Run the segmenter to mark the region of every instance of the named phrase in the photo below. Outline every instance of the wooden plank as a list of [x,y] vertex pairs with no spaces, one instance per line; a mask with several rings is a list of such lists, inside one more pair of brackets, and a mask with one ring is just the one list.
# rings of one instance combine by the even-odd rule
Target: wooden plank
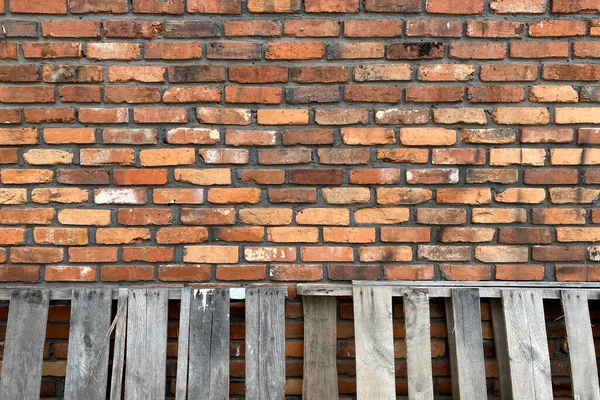
[[396,399],[392,315],[392,294],[390,289],[386,287],[353,287],[354,321],[355,326],[356,368],[357,398],[361,400],[367,400],[376,399],[381,400]]
[[125,397],[129,400],[163,400],[165,395],[166,375],[166,356],[168,292],[164,289],[132,289],[128,301],[127,342],[125,385]]
[[184,287],[182,291],[180,309],[180,318],[178,340],[178,355],[177,362],[176,385],[176,400],[185,400],[187,395],[188,361],[189,363],[189,346],[190,324],[190,311],[191,291],[190,287]]
[[448,333],[454,399],[469,400],[479,400],[487,398],[487,393],[484,360],[479,291],[475,289],[464,289],[453,289],[451,299],[446,299],[446,313]]
[[79,289],[72,292],[71,311],[66,378],[65,383],[65,399],[106,399],[109,349],[110,345],[110,334],[112,298],[110,289]]
[[111,387],[110,400],[121,400],[121,396],[123,380],[123,371],[125,355],[126,324],[127,318],[128,297],[129,293],[128,289],[120,289],[117,307],[117,312],[113,323],[115,327],[114,352],[113,357],[111,381]]
[[407,364],[408,391],[410,400],[433,400],[433,385],[431,351],[429,298],[426,290],[416,289],[404,295],[404,309],[406,332]]
[[194,289],[190,304],[189,377],[188,400],[198,399],[225,400],[229,399],[229,329],[230,301],[228,289]]
[[15,400],[36,400],[40,398],[41,378],[44,346],[49,300],[49,292],[44,290],[13,290],[11,295],[5,340],[0,387],[0,398]]
[[586,292],[581,290],[569,290],[561,292],[562,301],[566,324],[569,355],[571,363],[571,373],[573,385],[573,395],[574,399],[579,399],[600,400],[600,389],[598,377],[598,373],[589,307],[587,296]]
[[317,400],[328,399],[335,400],[339,399],[336,355],[337,349],[337,300],[332,297],[325,297],[303,296],[304,330],[303,391],[302,398],[308,400]]
[[284,400],[285,372],[285,288],[273,287],[247,289],[246,298],[246,400]]
[[500,389],[500,395],[502,400],[512,400],[512,394],[510,374],[510,366],[507,343],[506,332],[506,327],[502,307],[502,303],[501,299],[493,298],[495,299],[490,299],[491,311],[494,335],[495,348],[496,358],[498,366]]
[[553,398],[550,370],[550,363],[542,298],[538,290],[504,290],[502,301],[505,316],[506,334],[510,364],[511,385],[513,398],[537,400],[549,400]]

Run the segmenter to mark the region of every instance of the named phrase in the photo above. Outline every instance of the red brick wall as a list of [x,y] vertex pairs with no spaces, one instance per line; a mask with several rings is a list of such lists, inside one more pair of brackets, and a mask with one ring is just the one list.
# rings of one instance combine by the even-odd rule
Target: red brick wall
[[0,282],[128,281],[260,281],[285,282],[358,279],[545,280],[599,281],[600,209],[594,209],[600,192],[600,127],[600,64],[600,19],[595,19],[600,0],[98,0],[3,0],[0,50],[0,181]]

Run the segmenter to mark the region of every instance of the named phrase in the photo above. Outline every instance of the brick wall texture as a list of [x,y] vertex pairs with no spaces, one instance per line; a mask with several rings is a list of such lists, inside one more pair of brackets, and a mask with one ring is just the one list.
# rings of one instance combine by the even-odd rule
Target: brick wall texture
[[188,282],[402,280],[519,280],[600,281],[600,168],[600,17],[600,0],[4,0],[0,0],[0,171],[0,282],[133,281]]

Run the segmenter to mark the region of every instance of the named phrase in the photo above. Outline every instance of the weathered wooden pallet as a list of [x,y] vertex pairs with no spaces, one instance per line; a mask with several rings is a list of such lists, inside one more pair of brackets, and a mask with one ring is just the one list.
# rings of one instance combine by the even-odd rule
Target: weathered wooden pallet
[[[50,299],[71,300],[71,315],[65,388],[65,400],[96,399],[163,400],[165,396],[167,332],[167,311],[169,298],[181,299],[176,388],[176,399],[229,399],[229,345],[230,299],[246,299],[246,398],[252,400],[283,399],[285,378],[285,301],[287,287],[264,287],[244,289],[198,289],[186,287],[178,290],[159,288],[56,290],[16,289],[10,291],[9,312],[0,385],[0,398],[15,400],[39,400],[47,316]],[[109,387],[109,342],[113,330],[115,335],[113,361]],[[116,315],[111,324],[112,298],[118,298]],[[0,298],[7,295],[6,290],[1,290]]]
[[298,286],[298,294],[303,295],[305,340],[303,387],[303,400],[339,399],[336,364],[336,296],[352,296],[354,312],[357,398],[361,400],[377,399],[381,400],[396,399],[395,384],[392,308],[392,296],[403,296],[406,336],[408,391],[409,399],[430,400],[434,399],[431,355],[429,297],[445,297],[453,393],[454,399],[479,400],[488,398],[487,394],[480,310],[480,297],[490,297],[502,399],[521,399],[544,400],[553,398],[550,370],[550,363],[542,299],[547,298],[558,298],[562,300],[570,355],[574,399],[600,400],[598,374],[588,301],[600,298],[600,287],[583,284],[583,288],[568,284],[563,286],[516,284],[512,286],[495,286],[491,284],[442,284],[405,283],[401,284],[356,282],[352,285],[303,284]]

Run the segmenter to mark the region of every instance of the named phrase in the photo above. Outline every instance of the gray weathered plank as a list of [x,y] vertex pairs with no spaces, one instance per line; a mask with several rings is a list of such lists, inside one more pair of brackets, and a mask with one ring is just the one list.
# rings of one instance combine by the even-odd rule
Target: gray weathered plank
[[130,292],[128,303],[127,343],[125,383],[125,397],[129,400],[163,400],[165,396],[166,374],[167,313],[168,299],[168,293],[166,289],[135,289]]
[[128,299],[129,293],[128,289],[120,289],[117,306],[117,312],[113,324],[115,324],[115,331],[114,348],[112,368],[110,400],[121,400],[121,396],[123,379],[123,370],[125,355],[125,347],[126,331],[127,313]]
[[246,292],[246,400],[283,400],[285,385],[285,303],[286,289],[277,287],[266,287],[262,288],[249,288]]
[[571,363],[571,373],[573,385],[573,399],[600,400],[600,390],[597,365],[595,353],[594,340],[592,331],[588,300],[586,292],[582,290],[569,290],[561,292],[562,301],[566,324],[569,355]]
[[15,400],[37,400],[40,396],[42,366],[49,300],[49,292],[40,290],[13,290],[10,301],[0,384],[0,398]]
[[109,349],[110,343],[111,308],[112,298],[110,289],[78,289],[73,291],[73,295],[71,303],[71,311],[66,378],[65,383],[65,400],[92,399],[106,399]]
[[304,327],[303,399],[312,400],[330,399],[335,400],[339,399],[336,355],[337,347],[337,299],[330,297],[303,296]]
[[506,334],[510,364],[511,385],[513,398],[537,400],[549,400],[553,398],[550,370],[550,364],[543,305],[542,299],[539,291],[531,290],[504,290],[502,301],[505,316]]
[[356,368],[357,398],[361,400],[367,400],[376,399],[381,400],[396,399],[395,388],[395,377],[393,335],[392,310],[392,294],[390,289],[386,287],[353,287],[354,321],[355,326]]
[[506,333],[506,329],[501,299],[495,298],[490,300],[491,312],[493,327],[496,358],[498,366],[500,389],[500,395],[502,400],[512,400],[512,394],[510,374],[510,359],[509,361]]
[[427,290],[416,289],[404,295],[404,308],[406,332],[407,364],[407,371],[409,399],[414,400],[433,400],[433,385],[431,351],[429,299]]
[[453,398],[463,400],[477,400],[486,399],[487,395],[483,348],[482,327],[481,323],[480,298],[478,289],[452,289],[451,299],[446,299],[446,312],[452,377],[453,387]]
[[193,400],[198,399],[221,400],[229,399],[229,328],[230,306],[229,289],[194,289],[190,304],[189,370],[188,399]]
[[189,353],[190,318],[190,311],[191,291],[190,287],[184,287],[182,290],[180,308],[180,318],[178,340],[178,355],[177,362],[176,385],[176,400],[185,400],[187,395],[187,381],[188,375]]

